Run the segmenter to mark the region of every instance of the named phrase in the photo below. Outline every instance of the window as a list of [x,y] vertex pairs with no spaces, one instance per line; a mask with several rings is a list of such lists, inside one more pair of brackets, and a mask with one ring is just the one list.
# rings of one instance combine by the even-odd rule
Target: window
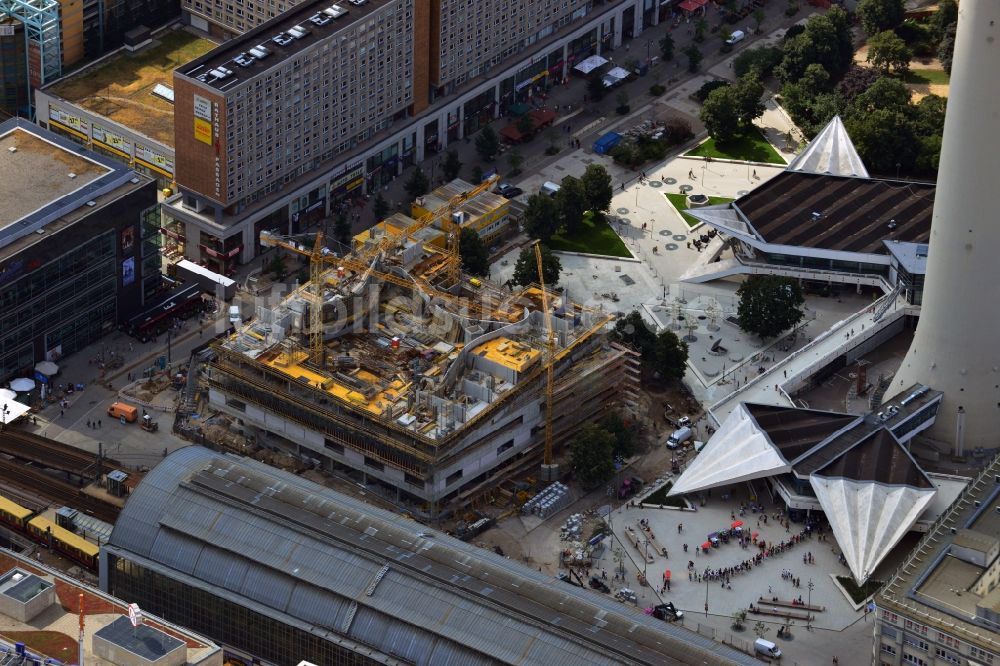
[[447,477],[446,480],[446,485],[451,485],[463,477],[463,470],[460,469]]
[[925,652],[929,650],[929,644],[925,640],[908,634],[904,634],[903,642],[907,645],[923,651]]
[[904,624],[905,629],[913,632],[918,634],[922,636],[927,636],[928,628],[926,625],[922,625],[911,621],[907,619]]
[[935,649],[935,654],[938,659],[954,664],[961,664],[961,660],[956,654],[939,647]]
[[975,646],[969,645],[969,653],[971,657],[977,661],[988,664],[994,663],[993,655],[990,653]]
[[957,639],[949,635],[942,632],[938,632],[938,642],[955,649],[960,649],[962,643]]
[[514,445],[514,440],[512,439],[498,447],[497,452],[498,456],[506,451],[511,449]]
[[902,659],[903,663],[913,664],[916,666],[928,666],[928,662],[922,658],[914,656],[904,652]]
[[384,464],[378,461],[367,456],[365,456],[364,461],[364,466],[380,471],[384,471]]
[[890,644],[882,643],[881,646],[881,652],[894,656],[897,654],[897,650],[895,646]]
[[339,454],[344,454],[344,448],[342,445],[335,442],[329,439],[324,439],[324,447]]

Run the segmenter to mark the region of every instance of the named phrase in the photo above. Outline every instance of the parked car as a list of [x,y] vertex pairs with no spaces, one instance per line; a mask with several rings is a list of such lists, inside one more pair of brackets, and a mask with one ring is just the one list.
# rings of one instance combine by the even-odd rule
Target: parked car
[[672,602],[666,602],[668,603],[658,605],[653,608],[652,616],[658,619],[668,622],[673,622],[682,618],[684,613],[676,608]]
[[686,416],[684,416],[677,420],[677,424],[682,427],[689,426],[691,422],[691,421],[690,417]]
[[523,190],[508,183],[501,183],[498,187],[493,190],[493,193],[497,194],[506,198],[511,199],[523,194]]
[[589,580],[589,586],[594,589],[606,593],[610,593],[610,588],[603,581],[600,577],[595,576],[591,576]]

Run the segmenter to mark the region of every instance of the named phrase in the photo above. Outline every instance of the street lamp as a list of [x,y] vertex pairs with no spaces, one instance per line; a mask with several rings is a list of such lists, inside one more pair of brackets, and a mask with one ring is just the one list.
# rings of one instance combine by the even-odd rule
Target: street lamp
[[0,416],[2,416],[2,420],[0,420],[0,432],[5,431],[7,415],[10,413],[9,405],[5,403],[0,411]]
[[811,593],[814,587],[813,580],[810,578],[807,584],[808,593],[807,608],[806,612],[807,618],[807,630],[811,631],[811,616],[810,612],[811,608]]

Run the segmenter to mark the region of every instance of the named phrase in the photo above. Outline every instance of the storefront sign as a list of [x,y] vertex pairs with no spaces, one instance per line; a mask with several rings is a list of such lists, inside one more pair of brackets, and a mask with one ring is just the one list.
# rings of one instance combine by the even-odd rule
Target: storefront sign
[[168,177],[173,177],[174,173],[174,163],[172,159],[162,154],[143,144],[137,142],[134,144],[136,161],[151,169],[159,172]]
[[364,164],[358,164],[333,181],[330,188],[331,194],[341,193],[355,189],[363,183],[364,169]]
[[132,145],[130,141],[120,134],[111,131],[94,122],[92,129],[92,138],[94,142],[100,143],[116,152],[120,153],[124,156],[131,157],[132,153]]
[[199,118],[194,118],[194,137],[199,141],[209,145],[213,145],[213,137],[212,126],[209,121]]
[[55,122],[63,128],[68,130],[86,140],[89,140],[89,126],[88,122],[79,116],[68,112],[60,108],[49,104],[49,116],[50,122]]

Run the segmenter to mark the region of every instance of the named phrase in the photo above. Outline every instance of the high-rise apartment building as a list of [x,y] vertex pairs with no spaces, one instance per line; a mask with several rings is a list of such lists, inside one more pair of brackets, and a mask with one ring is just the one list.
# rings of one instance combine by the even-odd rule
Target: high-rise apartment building
[[332,202],[376,189],[400,175],[406,166],[419,162],[478,130],[514,103],[530,101],[548,87],[564,80],[574,62],[611,47],[657,23],[659,14],[640,0],[584,2],[490,0],[471,4],[440,0],[308,0],[178,69],[174,74],[176,175],[179,192],[164,205],[164,226],[172,238],[185,239],[180,249],[187,257],[226,273],[257,255],[261,229],[295,232],[329,213]]

